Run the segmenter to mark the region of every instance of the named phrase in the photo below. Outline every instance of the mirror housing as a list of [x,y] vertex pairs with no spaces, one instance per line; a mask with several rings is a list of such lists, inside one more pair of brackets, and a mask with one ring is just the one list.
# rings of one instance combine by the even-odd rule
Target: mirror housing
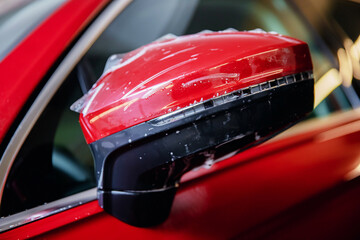
[[114,55],[109,59],[104,73],[90,91],[76,105],[81,110],[80,123],[87,141],[95,158],[95,166],[98,183],[98,196],[99,202],[106,212],[131,225],[146,227],[161,223],[168,217],[174,197],[182,175],[194,168],[238,152],[262,142],[294,124],[313,110],[314,84],[310,54],[307,43],[277,34],[252,32],[207,32],[187,36],[177,37],[171,36],[149,44],[124,55]]

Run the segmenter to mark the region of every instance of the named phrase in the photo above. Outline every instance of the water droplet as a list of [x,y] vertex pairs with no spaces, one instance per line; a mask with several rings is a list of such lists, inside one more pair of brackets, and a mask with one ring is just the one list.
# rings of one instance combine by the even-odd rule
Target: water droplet
[[176,130],[176,134],[179,134],[180,133],[179,129],[177,132]]
[[130,139],[128,139],[128,142],[131,143],[133,141]]
[[187,144],[184,145],[186,152],[187,153],[189,153],[189,148]]
[[170,152],[170,155],[173,156],[173,152]]
[[147,133],[145,133],[144,135],[146,138],[147,134]]
[[140,155],[139,159],[141,160],[142,158]]

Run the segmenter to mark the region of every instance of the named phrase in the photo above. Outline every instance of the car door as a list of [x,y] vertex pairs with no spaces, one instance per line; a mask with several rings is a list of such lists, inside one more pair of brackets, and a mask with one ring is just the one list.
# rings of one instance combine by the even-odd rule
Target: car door
[[[4,183],[8,188],[2,196],[2,226],[4,238],[23,238],[37,236],[41,238],[117,238],[121,237],[136,238],[239,238],[243,237],[254,238],[290,236],[308,237],[298,229],[304,228],[313,236],[340,236],[345,232],[357,235],[356,226],[349,224],[356,220],[358,192],[357,168],[359,159],[359,110],[353,110],[345,91],[340,86],[314,110],[313,116],[322,118],[308,120],[268,143],[249,150],[217,164],[188,173],[182,180],[182,186],[176,196],[169,219],[162,225],[152,228],[134,228],[104,213],[97,203],[92,158],[82,137],[76,114],[69,110],[70,104],[87,91],[101,74],[108,55],[128,51],[152,41],[169,32],[176,34],[194,33],[204,29],[221,30],[230,27],[241,29],[260,26],[267,30],[274,30],[306,40],[312,50],[316,78],[320,79],[331,69],[336,67],[336,60],[324,42],[317,37],[294,9],[286,3],[279,8],[277,1],[270,2],[260,1],[238,3],[231,1],[135,1],[123,10],[129,1],[119,1],[110,4],[83,33],[64,57],[32,105],[47,99],[33,125],[23,137],[23,143],[17,143],[18,151],[9,153],[7,149],[4,155],[14,160]],[[331,229],[319,227],[325,224],[335,224],[340,220],[346,223]],[[343,203],[348,207],[333,211],[338,203]],[[289,28],[289,23],[297,24],[298,29]],[[57,79],[58,84],[51,86],[53,79]],[[340,110],[349,110],[343,113],[332,113]],[[98,36],[106,28],[104,34]]]

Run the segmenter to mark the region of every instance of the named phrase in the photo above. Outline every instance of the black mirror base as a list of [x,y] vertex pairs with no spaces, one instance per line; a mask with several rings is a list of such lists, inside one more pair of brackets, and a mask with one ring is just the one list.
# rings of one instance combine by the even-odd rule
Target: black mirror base
[[124,222],[133,226],[142,227],[149,227],[157,225],[165,221],[170,213],[171,207],[176,191],[176,186],[171,188],[149,191],[108,191],[98,190],[98,197],[100,206],[108,213]]

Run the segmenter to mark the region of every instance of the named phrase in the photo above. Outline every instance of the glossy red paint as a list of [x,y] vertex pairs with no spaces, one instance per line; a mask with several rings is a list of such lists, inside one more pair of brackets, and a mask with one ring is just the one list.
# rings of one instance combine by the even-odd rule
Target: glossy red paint
[[95,215],[100,212],[102,212],[102,210],[97,203],[98,202],[92,201],[94,202],[87,203],[77,207],[69,209],[68,210],[49,217],[47,218],[32,222],[29,224],[14,229],[1,234],[0,239],[23,239],[32,238],[49,231],[56,229],[65,225],[74,223],[90,216]]
[[269,80],[300,72],[312,70],[310,54],[306,43],[295,39],[276,34],[245,32],[219,32],[215,33],[202,33],[155,42],[128,53],[115,65],[106,71],[86,97],[85,104],[80,115],[80,120],[86,140],[89,143],[127,128],[199,102]]
[[[66,212],[49,217],[3,234],[4,239],[25,235],[31,229],[38,234],[43,232],[39,239],[112,239],[116,238],[147,239],[199,239],[258,238],[262,239],[266,237],[281,238],[283,232],[291,239],[301,236],[300,238],[322,239],[327,238],[342,239],[345,229],[347,236],[358,236],[359,231],[353,223],[357,221],[360,208],[357,200],[360,187],[360,182],[354,178],[360,175],[359,165],[360,161],[358,148],[360,143],[360,111],[355,111],[342,114],[340,119],[336,116],[310,123],[311,128],[302,128],[301,133],[252,148],[226,161],[217,163],[211,168],[192,172],[185,177],[175,199],[170,216],[166,222],[154,228],[138,228],[130,226],[101,211],[95,201]],[[66,221],[60,221],[64,217],[76,219],[81,212],[91,212],[91,216],[85,217],[68,225]],[[336,186],[349,186],[344,190],[320,194]],[[336,203],[342,204],[338,211],[325,211],[331,207],[337,207]],[[337,227],[323,229],[322,223]],[[312,209],[316,212],[315,219],[313,214]]]
[[4,99],[0,103],[0,142],[1,142],[9,128],[32,92],[43,78],[49,69],[79,33],[105,5],[109,1],[105,0],[96,0],[78,1],[70,0],[65,3],[26,37],[22,41],[22,42],[3,59],[0,65],[1,78],[0,79],[0,99]]

